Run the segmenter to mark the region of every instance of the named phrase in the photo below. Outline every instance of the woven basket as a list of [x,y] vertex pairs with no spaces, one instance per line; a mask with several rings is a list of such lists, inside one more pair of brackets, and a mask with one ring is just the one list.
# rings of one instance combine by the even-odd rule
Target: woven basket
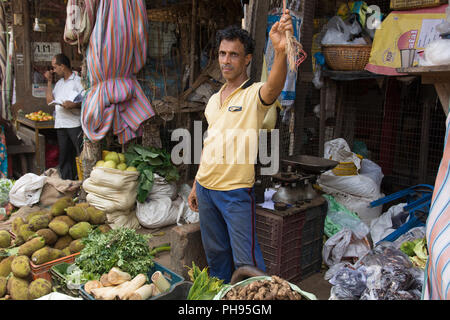
[[390,8],[394,10],[415,9],[429,7],[438,6],[442,4],[447,4],[449,0],[391,0],[390,4]]
[[325,57],[326,62],[329,67],[334,70],[341,71],[356,71],[363,70],[369,61],[372,45],[322,45],[322,52]]

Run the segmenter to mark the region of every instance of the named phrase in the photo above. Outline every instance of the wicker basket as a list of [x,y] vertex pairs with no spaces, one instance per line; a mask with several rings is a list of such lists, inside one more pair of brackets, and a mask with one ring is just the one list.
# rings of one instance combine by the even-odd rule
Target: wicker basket
[[322,45],[322,52],[325,57],[326,62],[329,67],[334,70],[343,71],[354,71],[363,70],[369,61],[372,45]]
[[429,7],[438,6],[442,4],[447,4],[449,0],[391,0],[390,4],[390,8],[394,10],[402,10],[415,9]]

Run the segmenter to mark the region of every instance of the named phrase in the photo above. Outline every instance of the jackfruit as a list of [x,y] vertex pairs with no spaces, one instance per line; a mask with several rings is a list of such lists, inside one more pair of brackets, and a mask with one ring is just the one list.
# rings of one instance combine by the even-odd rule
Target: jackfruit
[[45,245],[45,239],[42,237],[38,236],[28,241],[20,246],[18,252],[19,255],[25,255],[29,257],[36,251],[44,247]]
[[106,161],[103,166],[103,167],[108,168],[114,168],[115,170],[117,163],[111,160],[110,161]]
[[124,163],[126,162],[125,155],[122,153],[118,153],[120,163]]
[[57,216],[65,214],[65,209],[73,205],[73,200],[70,198],[68,197],[64,197],[59,199],[51,206],[50,212],[54,215],[52,216]]
[[26,280],[13,276],[8,279],[7,289],[10,295],[13,300],[27,300],[29,299],[28,288],[28,283]]
[[52,248],[48,246],[46,246],[42,248],[33,253],[32,257],[31,258],[32,263],[38,265],[46,263],[57,259],[62,257],[63,255],[62,250]]
[[26,278],[30,273],[31,272],[29,256],[21,255],[14,258],[11,264],[11,269],[14,275],[15,276],[19,278]]
[[111,230],[113,229],[108,225],[107,224],[103,224],[101,225],[100,225],[96,228],[102,233],[106,233],[110,231]]
[[47,280],[42,278],[38,278],[30,283],[28,288],[29,294],[29,298],[32,299],[37,299],[41,297],[51,293],[52,289],[52,285],[50,281]]
[[61,250],[69,246],[72,241],[74,240],[71,236],[67,234],[68,235],[66,235],[62,237],[57,240],[53,247],[56,249],[60,249]]
[[11,244],[11,237],[8,231],[4,230],[0,230],[0,248],[6,248],[10,246]]
[[17,235],[15,239],[13,241],[12,245],[13,247],[17,247],[25,243],[25,240],[19,235]]
[[89,203],[87,202],[80,202],[82,203],[78,203],[74,206],[79,207],[81,207],[86,209],[86,208],[90,207]]
[[124,171],[137,171],[137,168],[133,166],[131,166],[127,167],[128,168]]
[[19,234],[25,242],[26,241],[27,241],[34,237],[36,234],[31,228],[29,224],[23,224],[25,225],[21,225],[19,229]]
[[41,214],[43,215],[39,215],[32,217],[29,221],[30,230],[37,231],[41,229],[47,228],[50,221],[49,217],[45,214]]
[[79,222],[69,229],[69,233],[72,238],[75,239],[79,239],[85,237],[87,237],[90,232],[92,229],[92,227],[90,223],[86,222]]
[[53,231],[59,236],[63,236],[67,234],[69,230],[69,228],[68,224],[63,221],[57,221],[53,220],[48,224],[49,228]]
[[76,223],[73,219],[66,215],[63,215],[55,217],[52,221],[61,221],[65,222],[68,226],[69,228],[76,224]]
[[8,282],[6,277],[0,277],[0,297],[1,297],[5,296],[7,287],[7,282]]
[[86,209],[87,213],[88,214],[90,223],[96,225],[102,224],[106,222],[106,214],[105,212],[94,207],[90,207]]
[[82,239],[76,239],[78,240],[74,240],[70,243],[69,248],[71,253],[76,253],[81,251],[85,246],[82,242]]
[[9,256],[1,261],[0,264],[0,276],[2,277],[6,277],[12,272],[11,267],[12,261],[14,260],[15,256]]
[[32,218],[43,215],[49,217],[49,220],[51,220],[51,215],[49,211],[42,210],[40,211],[36,211],[31,213],[25,218],[25,222],[29,224]]
[[64,257],[69,255],[72,254],[69,247],[67,247],[63,249],[62,252]]
[[45,229],[41,229],[36,232],[37,235],[43,237],[45,240],[45,244],[48,245],[53,245],[58,239],[58,237],[54,231],[49,228],[43,228]]
[[76,207],[68,207],[66,211],[68,216],[77,222],[89,221],[89,216],[85,209],[84,208],[75,206]]
[[19,233],[19,229],[21,225],[26,224],[26,223],[22,217],[16,217],[12,222],[12,232],[16,235],[20,234]]

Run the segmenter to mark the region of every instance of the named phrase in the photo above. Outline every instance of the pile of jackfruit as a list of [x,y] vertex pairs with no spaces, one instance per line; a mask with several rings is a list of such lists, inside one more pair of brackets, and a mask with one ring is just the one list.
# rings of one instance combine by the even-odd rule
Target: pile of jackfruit
[[[65,197],[55,202],[50,209],[38,211],[29,214],[26,218],[18,217],[13,220],[11,231],[16,237],[11,237],[8,231],[0,231],[0,247],[15,253],[0,261],[0,299],[6,295],[11,299],[22,300],[26,298],[35,299],[41,293],[48,294],[47,290],[50,284],[38,279],[28,284],[27,280],[33,267],[38,267],[43,264],[81,251],[83,247],[82,238],[86,237],[94,228],[98,228],[101,232],[107,232],[112,229],[106,224],[106,215],[103,211],[91,206],[87,203],[74,203],[73,199]],[[25,293],[25,282],[27,282],[27,293]],[[40,288],[37,293],[35,287]]]
[[42,278],[38,278],[33,281],[31,275],[30,261],[28,256],[24,255],[19,255],[15,256],[11,256],[5,259],[0,262],[0,272],[3,274],[8,272],[8,276],[0,276],[0,300],[30,300],[37,299],[52,292],[52,283],[46,279]]

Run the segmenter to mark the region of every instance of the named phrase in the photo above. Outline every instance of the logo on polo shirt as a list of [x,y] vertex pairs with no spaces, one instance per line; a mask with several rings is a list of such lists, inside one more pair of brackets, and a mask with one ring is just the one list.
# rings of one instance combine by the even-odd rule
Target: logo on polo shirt
[[242,111],[242,106],[231,106],[227,109],[229,110],[227,111],[234,112]]

